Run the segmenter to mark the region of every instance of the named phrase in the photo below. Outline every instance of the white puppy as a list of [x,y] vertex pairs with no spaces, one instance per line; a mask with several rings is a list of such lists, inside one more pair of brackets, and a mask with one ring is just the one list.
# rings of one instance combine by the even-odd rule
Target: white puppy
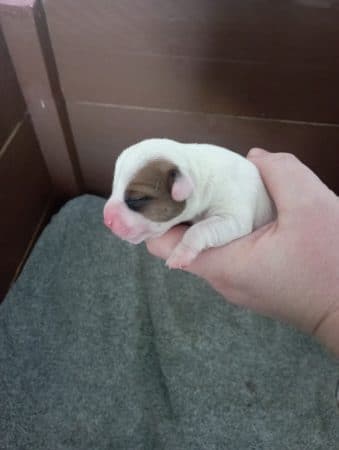
[[238,154],[224,148],[205,144],[185,144],[166,139],[149,139],[136,144],[123,151],[116,161],[112,193],[104,208],[104,221],[114,234],[131,243],[136,244],[148,239],[160,236],[178,223],[187,223],[191,225],[167,261],[169,268],[182,268],[190,264],[200,252],[207,248],[222,246],[249,233],[272,220],[275,214],[275,209],[256,168],[250,161]]

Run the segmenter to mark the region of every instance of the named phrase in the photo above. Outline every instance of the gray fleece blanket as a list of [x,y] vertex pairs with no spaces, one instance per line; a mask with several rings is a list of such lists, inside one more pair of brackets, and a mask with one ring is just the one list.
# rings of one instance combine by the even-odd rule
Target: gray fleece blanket
[[116,239],[102,224],[103,199],[86,195],[69,202],[51,221],[39,239],[21,275],[0,308],[0,449],[18,450],[191,449],[296,449],[339,449],[339,418],[334,399],[334,391],[339,371],[339,364],[313,340],[284,325],[230,305],[202,281],[186,273],[167,270],[162,262],[150,256],[142,245],[136,247]]

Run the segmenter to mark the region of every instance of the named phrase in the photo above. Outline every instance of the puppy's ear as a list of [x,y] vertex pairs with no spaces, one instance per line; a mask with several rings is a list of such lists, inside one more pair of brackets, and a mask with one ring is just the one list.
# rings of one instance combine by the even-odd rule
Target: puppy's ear
[[185,200],[192,194],[194,187],[192,179],[187,175],[182,174],[178,169],[174,169],[169,172],[170,187],[171,195],[174,201],[180,202]]

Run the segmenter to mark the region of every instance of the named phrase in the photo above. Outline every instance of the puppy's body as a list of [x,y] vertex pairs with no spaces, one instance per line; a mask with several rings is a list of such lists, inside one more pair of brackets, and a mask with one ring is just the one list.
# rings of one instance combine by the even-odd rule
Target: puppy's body
[[223,148],[206,144],[184,144],[166,139],[149,139],[141,142],[125,150],[117,159],[114,177],[112,194],[105,207],[105,223],[116,234],[134,244],[163,234],[175,225],[184,222],[193,223],[166,263],[174,268],[187,266],[203,249],[224,245],[271,221],[274,216],[274,208],[256,167],[249,161],[238,154]]

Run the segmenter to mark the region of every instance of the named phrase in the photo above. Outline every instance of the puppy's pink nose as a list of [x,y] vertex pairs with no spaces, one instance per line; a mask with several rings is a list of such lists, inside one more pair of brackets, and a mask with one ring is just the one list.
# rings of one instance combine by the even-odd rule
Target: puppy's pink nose
[[112,228],[111,227],[113,223],[113,218],[111,212],[105,206],[104,213],[104,223],[108,228]]
[[107,227],[114,233],[121,237],[125,237],[130,231],[129,227],[128,227],[123,219],[123,212],[120,204],[113,204],[107,203],[104,209],[104,222]]
[[104,223],[107,227],[111,228],[112,225],[117,214],[119,210],[119,203],[110,201],[107,201],[104,207],[103,216],[104,214]]
[[107,216],[104,216],[104,223],[108,228],[112,228],[111,227],[113,223],[113,220]]
[[108,228],[112,229],[117,222],[119,222],[118,214],[119,214],[117,210],[116,209],[111,207],[108,207],[104,209],[104,223]]

